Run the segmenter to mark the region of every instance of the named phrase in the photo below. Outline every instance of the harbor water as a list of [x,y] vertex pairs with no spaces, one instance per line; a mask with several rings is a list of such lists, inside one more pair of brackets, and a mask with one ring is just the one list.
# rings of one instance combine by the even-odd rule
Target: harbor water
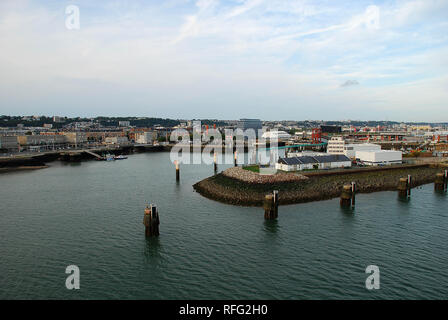
[[[175,181],[175,169],[169,158],[169,153],[146,153],[132,155],[125,161],[68,163],[53,162],[48,169],[0,174],[0,299],[444,299],[448,298],[448,277],[445,271],[448,261],[448,195],[434,192],[433,184],[413,189],[410,201],[399,200],[396,191],[357,195],[355,212],[340,210],[339,199],[280,207],[278,221],[265,221],[263,208],[231,206],[207,199],[192,190],[193,184],[213,174],[213,165],[180,165],[180,184]],[[146,239],[142,222],[144,207],[149,202],[157,204],[160,217],[160,234],[158,238]],[[70,265],[77,265],[80,270],[80,290],[68,290],[65,285],[67,275],[64,270]],[[380,290],[366,290],[366,270],[368,265],[377,265],[380,271]],[[231,165],[218,165],[221,170]]]

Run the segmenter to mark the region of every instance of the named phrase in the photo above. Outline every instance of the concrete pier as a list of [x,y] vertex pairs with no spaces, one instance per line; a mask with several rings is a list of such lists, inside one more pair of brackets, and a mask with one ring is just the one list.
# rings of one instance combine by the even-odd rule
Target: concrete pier
[[147,205],[144,211],[144,216],[143,223],[145,226],[145,235],[146,237],[159,236],[159,225],[160,223],[159,218],[158,211],[155,205],[151,204],[149,206]]

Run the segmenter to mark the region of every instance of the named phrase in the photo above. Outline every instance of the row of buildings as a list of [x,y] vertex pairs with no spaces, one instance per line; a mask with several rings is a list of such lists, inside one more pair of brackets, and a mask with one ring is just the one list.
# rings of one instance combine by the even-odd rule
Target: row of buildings
[[340,136],[335,136],[328,141],[327,152],[320,152],[306,151],[287,154],[287,157],[280,158],[276,164],[276,169],[287,171],[295,171],[319,169],[351,168],[353,164],[359,165],[378,166],[398,164],[402,164],[402,151],[392,150],[382,150],[380,145],[368,143],[348,143]]
[[126,145],[131,143],[142,144],[153,144],[158,139],[158,133],[154,131],[143,131],[125,132],[121,131],[115,132],[92,132],[76,131],[74,132],[43,132],[36,134],[18,134],[0,135],[0,153],[13,153],[23,151],[38,151],[53,150],[71,148],[82,148],[94,145]]

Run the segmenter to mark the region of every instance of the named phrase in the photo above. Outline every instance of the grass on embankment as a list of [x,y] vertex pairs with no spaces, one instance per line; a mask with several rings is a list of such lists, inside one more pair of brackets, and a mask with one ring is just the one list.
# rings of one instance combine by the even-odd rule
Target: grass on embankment
[[259,173],[260,171],[259,165],[252,165],[250,166],[243,166],[242,168],[245,170],[251,171],[252,172]]

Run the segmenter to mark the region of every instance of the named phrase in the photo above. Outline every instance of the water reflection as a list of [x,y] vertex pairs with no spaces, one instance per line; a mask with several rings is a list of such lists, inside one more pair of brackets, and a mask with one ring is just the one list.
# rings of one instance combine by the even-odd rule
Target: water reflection
[[441,198],[445,197],[447,195],[447,191],[445,190],[435,190],[435,193],[436,197]]
[[410,203],[411,199],[410,197],[398,195],[398,201],[401,206],[405,206],[406,204],[406,206]]
[[158,237],[145,237],[144,255],[148,258],[160,258],[160,253],[161,247],[160,238]]
[[277,234],[278,230],[279,230],[278,221],[276,220],[265,220],[264,223],[264,229],[269,233],[273,234]]
[[350,206],[352,207],[340,207],[340,213],[341,211],[344,215],[348,216],[352,216],[355,212],[355,207],[353,206],[354,207]]

